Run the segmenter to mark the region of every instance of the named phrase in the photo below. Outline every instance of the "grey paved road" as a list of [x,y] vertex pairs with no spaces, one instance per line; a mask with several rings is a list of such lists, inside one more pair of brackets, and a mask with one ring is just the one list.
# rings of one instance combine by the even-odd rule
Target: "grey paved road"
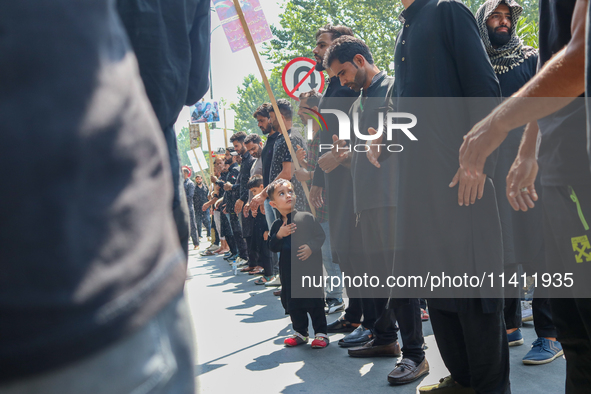
[[[427,356],[432,372],[421,382],[395,387],[389,386],[386,377],[396,363],[396,359],[357,359],[349,357],[346,351],[335,344],[344,334],[331,334],[331,345],[324,349],[314,350],[308,345],[292,348],[284,348],[283,339],[292,333],[289,317],[285,315],[278,297],[272,296],[272,289],[254,285],[254,277],[244,274],[234,275],[229,264],[220,257],[201,257],[197,251],[191,251],[186,289],[194,325],[197,348],[196,380],[199,393],[209,394],[214,393],[318,393],[385,392],[399,394],[416,393],[419,385],[435,383],[438,379],[448,374],[441,360],[429,323],[425,323],[423,327],[428,347]],[[564,393],[565,361],[562,357],[549,364],[537,366],[525,366],[521,362],[535,336],[533,325],[527,323],[522,329],[525,339],[525,345],[511,348],[511,375],[512,393],[521,394],[537,393],[550,394]],[[334,314],[327,317],[330,323],[340,315]],[[202,246],[208,244],[203,238]]]

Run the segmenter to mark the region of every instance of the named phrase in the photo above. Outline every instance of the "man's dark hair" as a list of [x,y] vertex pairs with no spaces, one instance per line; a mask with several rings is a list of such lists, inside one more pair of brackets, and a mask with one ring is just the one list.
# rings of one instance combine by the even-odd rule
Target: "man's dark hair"
[[190,174],[190,170],[187,168],[182,168],[183,173],[185,173]]
[[274,195],[277,188],[285,183],[292,187],[292,191],[293,190],[293,186],[291,182],[289,180],[281,179],[276,179],[268,185],[267,190],[266,188],[268,197],[272,202],[274,199]]
[[262,175],[258,174],[254,175],[249,179],[249,180],[247,184],[247,189],[249,190],[255,188],[257,188],[263,185],[263,179]]
[[329,23],[318,29],[315,36],[316,40],[318,39],[321,34],[327,33],[331,33],[331,40],[334,40],[342,36],[354,36],[352,29],[346,26],[338,25],[334,26]]
[[259,144],[262,140],[260,136],[258,134],[254,133],[247,136],[244,141],[244,144],[251,143]]
[[349,62],[353,63],[353,58],[359,54],[363,56],[370,65],[374,63],[372,55],[369,48],[363,40],[349,36],[343,36],[334,41],[326,53],[323,65],[326,68],[330,68],[330,65],[335,59],[342,63]]
[[307,92],[301,93],[299,97],[301,99],[299,100],[306,99],[306,103],[309,108],[313,107],[318,106],[322,95],[319,93],[314,89],[311,89],[313,90]]
[[[291,105],[289,101],[285,99],[278,99],[277,101],[277,105],[281,114],[287,119],[285,120],[291,120],[292,118],[292,109]],[[269,112],[274,112],[274,108],[270,105]]]
[[257,116],[259,116],[269,118],[269,108],[272,108],[272,105],[269,103],[265,103],[261,105],[260,105],[253,114],[253,116],[256,120]]
[[247,136],[247,134],[245,132],[241,131],[240,132],[234,133],[230,138],[230,142],[239,141],[237,142],[244,143],[245,139]]

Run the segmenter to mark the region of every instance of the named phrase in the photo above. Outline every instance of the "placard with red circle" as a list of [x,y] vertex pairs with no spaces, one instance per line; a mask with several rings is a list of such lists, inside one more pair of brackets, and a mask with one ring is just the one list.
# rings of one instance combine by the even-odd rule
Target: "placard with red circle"
[[320,93],[322,93],[325,85],[324,74],[321,72],[315,69],[316,62],[311,59],[303,57],[299,57],[290,61],[284,68],[282,74],[282,82],[285,92],[291,97],[299,101],[299,96],[300,94],[314,89]]

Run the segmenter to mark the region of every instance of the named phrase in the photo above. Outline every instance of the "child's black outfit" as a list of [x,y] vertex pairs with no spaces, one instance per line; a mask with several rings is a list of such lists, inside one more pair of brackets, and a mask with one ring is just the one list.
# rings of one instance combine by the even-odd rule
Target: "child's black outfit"
[[[327,324],[324,309],[323,287],[305,289],[307,293],[312,294],[315,298],[292,298],[292,285],[302,287],[302,274],[318,280],[323,276],[321,247],[325,239],[325,235],[322,228],[313,215],[307,212],[300,212],[293,210],[287,217],[287,224],[295,223],[297,228],[294,234],[281,239],[277,239],[277,234],[284,221],[280,218],[273,222],[269,235],[269,249],[273,252],[280,252],[279,269],[282,286],[281,301],[286,313],[290,315],[294,331],[308,338],[308,313],[310,314],[315,334],[327,334]],[[298,248],[303,245],[308,245],[312,252],[311,256],[303,262],[297,258]],[[294,275],[292,279],[292,258],[294,266]]]

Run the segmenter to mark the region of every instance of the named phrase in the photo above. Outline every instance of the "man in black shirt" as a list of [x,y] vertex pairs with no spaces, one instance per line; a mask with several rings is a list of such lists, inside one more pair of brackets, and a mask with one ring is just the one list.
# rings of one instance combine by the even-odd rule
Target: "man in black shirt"
[[[587,0],[573,0],[561,1],[541,0],[540,5],[540,71],[526,85],[474,127],[466,137],[460,151],[460,164],[467,175],[476,176],[482,172],[482,164],[492,150],[496,149],[512,129],[538,120],[542,137],[539,152],[539,158],[544,201],[546,262],[551,273],[571,273],[574,278],[590,278],[591,272],[587,257],[580,252],[588,249],[590,233],[585,218],[591,215],[587,201],[591,200],[591,173],[586,148],[585,112],[584,99],[579,96],[585,93],[584,70],[584,55]],[[586,393],[591,385],[591,304],[587,283],[577,285],[576,279],[572,288],[553,288],[551,303],[554,321],[567,361],[566,393]],[[517,157],[510,174],[511,182],[507,190],[507,196],[514,209],[526,210],[533,207],[538,197],[534,183],[537,172],[536,150],[537,132],[527,127]]]
[[[244,203],[248,202],[249,192],[247,186],[252,166],[255,160],[245,148],[244,141],[247,136],[245,132],[239,132],[232,135],[230,139],[235,151],[241,159],[240,172],[238,180],[232,187],[232,191],[235,196],[236,201],[233,207],[228,206],[228,211],[232,218],[236,217],[235,221],[240,224],[241,222],[242,234],[246,243],[247,250],[251,250],[250,244],[253,224],[252,217],[243,218],[241,214]],[[249,258],[244,258],[240,255],[240,264],[245,264]]]
[[[492,181],[484,176],[470,182],[463,176],[460,180],[460,189],[454,189],[458,174],[457,153],[463,133],[484,116],[484,110],[470,106],[473,100],[466,97],[490,98],[481,100],[488,107],[500,101],[500,87],[481,40],[474,16],[463,3],[452,0],[403,0],[404,11],[399,18],[403,25],[396,42],[394,62],[396,79],[394,89],[398,111],[414,114],[418,121],[412,132],[419,140],[404,144],[404,151],[399,154],[399,186],[394,269],[395,276],[427,273],[437,261],[437,272],[460,275],[502,271],[502,239]],[[442,358],[451,375],[435,386],[419,388],[421,392],[440,390],[466,390],[462,386],[481,392],[505,394],[509,392],[509,355],[502,309],[503,303],[501,289],[494,289],[484,297],[478,288],[470,292],[448,287],[449,298],[429,298],[429,312],[434,333]],[[495,160],[490,160],[485,173],[490,176],[494,174]],[[394,295],[407,293],[408,289],[392,288]],[[399,141],[410,141],[400,130],[398,134]],[[475,205],[476,190],[485,192]],[[442,182],[439,177],[455,178],[453,183]],[[464,188],[469,198],[464,198]]]
[[[280,133],[274,130],[270,120],[269,109],[273,106],[269,103],[264,103],[254,112],[253,116],[257,121],[259,127],[264,135],[268,135],[260,158],[262,162],[263,174],[263,184],[266,188],[270,182],[270,175],[275,142]],[[268,199],[254,196],[250,205],[251,212],[254,214],[260,204],[264,203],[264,209],[268,227],[271,228],[272,224],[276,219],[275,211],[270,205]],[[273,274],[277,276],[273,284],[280,284],[278,263],[279,259],[277,253],[271,252],[271,256],[273,265]]]
[[[508,278],[520,271],[518,265],[522,264],[525,272],[536,272],[544,263],[543,222],[543,208],[539,207],[526,213],[513,210],[506,197],[506,177],[516,156],[524,130],[524,127],[512,131],[500,147],[495,173],[493,177],[503,236],[505,274]],[[476,14],[479,32],[499,81],[503,97],[510,97],[535,75],[538,61],[538,50],[524,45],[516,32],[516,27],[523,8],[514,1],[489,0],[480,7]],[[536,333],[538,337],[530,350],[523,360],[524,364],[537,365],[550,362],[563,354],[562,347],[556,340],[556,329],[552,321],[549,299],[536,294],[532,306]],[[524,344],[520,329],[522,318],[519,288],[508,286],[505,289],[505,304],[504,311],[509,347]],[[537,123],[533,122],[530,126],[537,128]]]
[[208,197],[209,191],[203,180],[201,175],[197,174],[195,178],[195,185],[196,185],[193,203],[195,212],[196,223],[198,236],[201,237],[201,228],[204,224],[206,231],[206,235],[209,239],[211,236],[211,219],[210,208],[207,208],[205,212],[202,209],[203,205],[208,201]]
[[[319,152],[318,164],[315,169],[310,194],[310,200],[317,208],[322,205],[322,189],[326,190],[328,209],[329,234],[332,252],[333,262],[340,265],[341,270],[352,272],[351,264],[361,262],[361,253],[355,254],[355,250],[360,238],[359,229],[355,228],[355,216],[353,207],[352,182],[350,170],[335,161],[330,151],[325,153]],[[339,78],[335,76],[331,69],[323,66],[324,55],[334,40],[342,36],[354,36],[350,27],[326,25],[316,32],[316,46],[313,51],[317,63],[315,67],[318,71],[326,70],[329,77],[328,85],[319,103],[318,110],[336,109],[347,114],[358,94],[348,87],[341,85]],[[349,304],[343,316],[328,325],[328,332],[349,332],[356,330],[355,334],[349,335],[338,342],[340,346],[357,346],[365,343],[371,339],[371,331],[360,324],[363,313],[363,304],[361,299],[356,297],[355,289],[348,288]],[[320,144],[332,144],[332,134],[331,130],[337,130],[338,125],[336,116],[327,115],[325,117],[327,127],[322,127],[320,131]],[[375,315],[375,311],[368,312],[368,319]]]
[[185,195],[189,209],[189,214],[190,234],[194,245],[194,249],[199,249],[199,239],[197,236],[197,231],[195,217],[194,207],[192,203],[194,198],[195,188],[195,184],[190,180],[191,171],[188,167],[184,166],[182,169],[183,179],[184,179],[183,184],[185,192]]
[[[373,57],[367,46],[362,40],[349,36],[343,36],[334,41],[325,56],[325,67],[330,67],[343,85],[361,93],[350,109],[349,118],[359,120],[355,140],[351,142],[352,150],[340,154],[334,150],[340,163],[351,168],[355,212],[361,232],[361,241],[364,252],[364,269],[366,276],[377,276],[383,284],[391,271],[394,254],[396,211],[396,193],[398,170],[396,154],[385,154],[381,156],[380,168],[376,168],[369,160],[363,150],[359,152],[356,147],[365,145],[370,128],[378,128],[381,112],[393,107],[390,101],[395,78],[389,77],[373,63]],[[399,324],[404,347],[402,360],[388,376],[390,384],[404,384],[412,382],[428,373],[429,367],[423,348],[422,326],[418,299],[399,299],[392,309],[386,309],[388,298],[376,290],[372,299],[378,320],[369,327],[367,319],[362,324],[373,331],[374,339],[362,346],[349,349],[349,355],[354,357],[399,356],[400,349],[395,321]],[[333,144],[341,144],[340,140]]]
[[242,230],[237,216],[234,211],[235,201],[236,199],[233,187],[238,180],[240,175],[240,168],[236,161],[233,148],[228,148],[226,157],[231,157],[226,159],[227,171],[223,184],[219,182],[223,192],[223,200],[220,207],[223,216],[222,223],[226,219],[229,226],[228,231],[226,236],[232,252],[232,254],[225,257],[226,260],[233,261],[239,257],[247,262],[248,258],[247,246],[242,234]]

